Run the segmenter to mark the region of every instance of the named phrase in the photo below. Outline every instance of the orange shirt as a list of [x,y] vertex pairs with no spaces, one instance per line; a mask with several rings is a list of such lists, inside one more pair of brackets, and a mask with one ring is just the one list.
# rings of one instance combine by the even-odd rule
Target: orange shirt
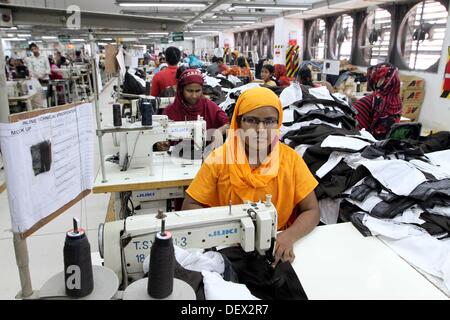
[[251,71],[248,67],[241,68],[238,66],[234,66],[224,73],[226,74],[224,75],[228,75],[230,74],[234,76],[247,76],[250,78],[250,82],[253,81],[253,77]]
[[[278,217],[278,231],[286,228],[289,220],[296,206],[307,196],[314,190],[318,183],[309,170],[304,161],[298,153],[287,145],[279,143],[280,148],[279,161],[280,164],[277,176],[273,179],[269,181],[265,187],[257,188],[248,187],[245,197],[252,197],[249,199],[242,199],[241,195],[234,193],[230,177],[230,167],[236,164],[225,164],[226,153],[223,146],[213,151],[206,160],[197,174],[195,178],[186,191],[193,199],[202,204],[211,207],[228,205],[230,200],[235,204],[241,204],[246,200],[256,201],[260,200],[264,201],[267,194],[272,194],[272,201],[277,209]],[[261,167],[253,170],[251,174],[260,172]]]

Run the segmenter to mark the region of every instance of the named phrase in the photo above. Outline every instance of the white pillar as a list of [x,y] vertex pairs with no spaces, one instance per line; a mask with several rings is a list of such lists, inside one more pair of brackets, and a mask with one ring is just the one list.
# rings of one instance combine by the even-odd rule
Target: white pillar
[[[290,40],[296,40],[299,47],[301,57],[303,52],[304,24],[304,20],[300,19],[292,19],[283,17],[275,19],[274,34],[274,54],[273,52],[274,60],[274,64],[285,64],[285,60],[286,50]],[[277,50],[277,46],[281,46],[282,47]]]

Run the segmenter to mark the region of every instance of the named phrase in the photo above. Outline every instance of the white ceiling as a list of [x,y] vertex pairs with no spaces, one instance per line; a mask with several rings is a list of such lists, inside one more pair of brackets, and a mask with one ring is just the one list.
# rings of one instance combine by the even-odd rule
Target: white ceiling
[[[293,18],[298,18],[309,19],[317,16],[331,14],[352,9],[368,7],[392,1],[380,0],[330,0],[326,1],[322,0],[278,0],[277,2],[268,0],[190,0],[197,2],[207,2],[208,6],[199,8],[184,8],[180,6],[173,8],[125,7],[119,6],[115,0],[9,0],[10,4],[26,6],[51,8],[58,9],[65,9],[69,6],[74,4],[79,6],[82,11],[98,12],[105,13],[122,13],[152,17],[176,19],[182,20],[189,23],[188,25],[191,30],[217,30],[234,32],[244,30],[249,30],[274,24],[274,18],[283,16]],[[312,9],[305,11],[284,11],[269,9],[236,9],[233,11],[228,11],[232,3],[255,4],[285,4],[296,5],[307,4],[312,6]],[[197,15],[211,6],[215,7],[211,11],[199,17]],[[117,0],[117,2],[137,2],[145,0]],[[177,0],[176,2],[180,4],[189,0]],[[166,2],[171,0],[157,0],[162,2]],[[119,26],[125,30],[128,26]],[[224,3],[216,6],[217,2]],[[255,22],[248,25],[248,21]],[[271,15],[265,18],[264,15]]]

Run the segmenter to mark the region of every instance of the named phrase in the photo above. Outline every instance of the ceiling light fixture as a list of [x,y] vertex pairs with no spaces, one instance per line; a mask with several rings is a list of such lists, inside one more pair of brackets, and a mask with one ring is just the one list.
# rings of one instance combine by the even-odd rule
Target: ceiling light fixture
[[308,10],[312,8],[312,6],[310,5],[301,5],[279,4],[264,4],[242,3],[233,3],[231,7],[229,8],[248,9],[263,9],[280,10],[284,10],[303,11]]
[[203,2],[121,2],[116,4],[120,5],[118,6],[127,7],[205,7],[207,4]]

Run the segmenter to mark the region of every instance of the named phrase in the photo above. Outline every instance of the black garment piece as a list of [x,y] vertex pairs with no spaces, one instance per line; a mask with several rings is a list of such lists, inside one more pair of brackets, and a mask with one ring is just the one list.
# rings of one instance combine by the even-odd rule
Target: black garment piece
[[280,96],[280,95],[285,88],[286,87],[272,86],[268,86],[262,85],[262,87],[265,87],[271,90],[278,96]]
[[353,186],[362,179],[371,174],[365,167],[361,166],[354,170],[343,161],[339,162],[337,166],[323,177],[319,179],[315,174],[322,165],[327,162],[331,153],[335,149],[320,147],[321,141],[307,149],[303,156],[305,162],[310,170],[319,182],[319,184],[315,190],[316,196],[320,199],[329,197],[334,198],[338,196],[347,189]]
[[312,125],[295,130],[290,131],[285,134],[282,138],[283,143],[287,139],[293,140],[289,145],[293,148],[301,144],[308,144],[313,145],[317,143],[321,143],[327,137],[330,135],[337,135],[341,136],[350,135],[355,135],[359,136],[360,132],[355,129],[351,130],[331,127],[323,124],[317,125]]
[[422,183],[415,188],[411,193],[409,197],[420,200],[425,201],[433,196],[441,196],[450,198],[450,179],[441,179],[443,180],[431,181],[427,181]]
[[402,159],[407,161],[423,157],[424,154],[420,147],[409,142],[409,141],[393,139],[386,139],[373,143],[365,148],[361,154],[365,158],[370,159],[374,159],[381,156],[384,157],[391,155],[399,159]]
[[238,276],[240,283],[245,284],[252,294],[260,299],[269,300],[307,300],[307,296],[294,270],[289,262],[279,263],[274,269],[266,262],[266,258],[255,253],[247,253],[243,251],[241,247],[230,247],[218,251],[228,257],[232,264],[234,269]]
[[418,143],[421,149],[424,153],[429,153],[443,150],[450,149],[450,132],[448,131],[443,131],[424,137],[420,137],[417,143]]
[[442,216],[433,214],[425,213],[420,214],[420,219],[425,220],[425,223],[418,225],[426,230],[430,235],[435,236],[439,236],[440,239],[450,236],[450,217]]
[[235,86],[232,82],[225,78],[219,77],[217,77],[215,78],[220,80],[220,85],[222,88],[226,88],[231,89],[235,88]]
[[317,105],[320,104],[324,106],[325,107],[337,107],[341,109],[344,113],[352,117],[354,117],[357,113],[356,109],[352,106],[348,104],[344,101],[337,98],[330,94],[330,97],[334,99],[334,100],[319,99],[312,95],[308,93],[308,95],[302,97],[302,100],[300,100],[292,104],[299,108],[303,107],[306,104],[313,104]]
[[354,187],[351,192],[350,197],[352,199],[358,201],[363,201],[371,191],[381,191],[381,188],[377,181],[371,176],[365,178],[362,184]]
[[371,216],[379,218],[388,218],[390,219],[403,212],[407,209],[413,206],[417,201],[414,200],[407,197],[398,197],[398,199],[390,203],[383,201],[377,204],[369,213]]
[[351,222],[360,233],[365,237],[372,236],[371,232],[362,222],[365,215],[365,213],[363,212],[356,212],[350,216],[350,220]]
[[294,112],[294,122],[292,123],[297,123],[305,121],[310,121],[315,119],[319,119],[325,122],[331,123],[337,125],[341,123],[343,128],[350,130],[355,130],[356,126],[356,120],[353,118],[336,110],[327,109],[325,110],[314,110],[310,111],[306,114],[300,114],[296,109]]

